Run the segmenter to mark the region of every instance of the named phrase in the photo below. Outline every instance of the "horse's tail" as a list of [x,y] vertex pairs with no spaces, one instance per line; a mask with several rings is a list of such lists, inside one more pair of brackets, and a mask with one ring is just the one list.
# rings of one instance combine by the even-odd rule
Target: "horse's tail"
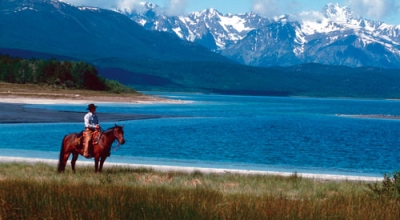
[[60,152],[58,166],[58,172],[60,173],[64,171],[65,169],[66,163],[65,165],[64,157],[65,151],[64,153],[65,149],[65,143],[64,143],[67,136],[66,134],[63,139],[62,139]]

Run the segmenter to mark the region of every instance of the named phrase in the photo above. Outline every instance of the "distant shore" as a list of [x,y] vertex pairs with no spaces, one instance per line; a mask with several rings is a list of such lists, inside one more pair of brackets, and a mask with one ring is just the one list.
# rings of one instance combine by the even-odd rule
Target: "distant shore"
[[358,114],[351,115],[347,114],[336,114],[336,116],[340,117],[357,118],[375,119],[388,119],[399,120],[400,118],[400,116],[396,115],[392,115],[374,114],[370,114],[366,115]]
[[122,93],[120,94],[102,91],[85,90],[56,88],[48,85],[30,84],[16,84],[1,82],[0,80],[0,103],[34,104],[78,104],[101,103],[119,103],[142,104],[165,103],[183,103],[183,101],[162,98],[157,96],[147,95],[138,92],[126,93]]
[[[187,103],[189,102],[162,98],[154,96],[140,95],[120,96],[117,94],[112,94],[94,93],[92,96],[88,95],[83,96],[79,95],[51,93],[52,94],[37,93],[27,92],[31,95],[25,95],[21,92],[4,92],[0,94],[0,123],[45,123],[68,122],[81,122],[84,113],[88,110],[84,106],[80,112],[64,111],[58,111],[36,108],[28,108],[24,105],[35,104],[43,104],[47,105],[58,104],[77,104],[86,106],[91,103],[95,103],[97,105],[114,103],[137,104],[154,104],[159,103],[178,104]],[[100,108],[97,114],[101,115],[102,122],[133,120],[158,118],[165,117],[161,115],[137,114],[126,114],[112,113],[102,114]]]

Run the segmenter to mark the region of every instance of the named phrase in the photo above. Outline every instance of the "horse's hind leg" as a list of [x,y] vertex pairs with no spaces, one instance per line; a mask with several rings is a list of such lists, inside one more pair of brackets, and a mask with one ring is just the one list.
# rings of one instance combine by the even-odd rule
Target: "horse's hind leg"
[[100,160],[99,172],[102,172],[103,165],[107,157],[101,157]]
[[73,156],[71,162],[71,166],[74,173],[75,171],[75,165],[79,155],[78,153],[73,153]]
[[95,172],[98,172],[99,171],[98,167],[99,169],[99,160],[100,158],[99,157],[95,157]]

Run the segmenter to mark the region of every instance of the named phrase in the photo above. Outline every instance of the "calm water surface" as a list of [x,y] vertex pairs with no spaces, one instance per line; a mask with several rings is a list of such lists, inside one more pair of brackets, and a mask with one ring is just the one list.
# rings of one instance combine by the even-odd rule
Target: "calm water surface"
[[[161,119],[139,120],[116,122],[124,125],[126,144],[112,151],[112,156],[106,161],[113,162],[171,165],[261,170],[375,176],[400,170],[400,120],[347,117],[361,115],[400,115],[400,101],[384,100],[325,99],[211,95],[195,94],[175,94],[165,93],[160,95],[169,98],[194,101],[187,104],[154,104],[150,105],[106,104],[98,104],[98,115],[101,122],[101,115],[110,112],[121,112],[141,114],[153,114],[167,116]],[[16,156],[57,159],[62,138],[65,134],[82,130],[82,123],[41,123],[37,124],[0,124],[0,134],[2,138],[0,149],[0,156]],[[85,111],[86,105],[29,105],[27,107],[74,111]],[[114,122],[101,123],[105,129],[114,125]]]

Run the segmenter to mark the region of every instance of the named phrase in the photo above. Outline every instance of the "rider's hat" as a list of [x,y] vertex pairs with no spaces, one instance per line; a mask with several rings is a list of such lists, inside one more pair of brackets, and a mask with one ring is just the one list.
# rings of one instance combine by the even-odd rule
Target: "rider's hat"
[[93,108],[97,108],[97,106],[96,106],[92,103],[93,104],[89,104],[87,110],[89,110]]

